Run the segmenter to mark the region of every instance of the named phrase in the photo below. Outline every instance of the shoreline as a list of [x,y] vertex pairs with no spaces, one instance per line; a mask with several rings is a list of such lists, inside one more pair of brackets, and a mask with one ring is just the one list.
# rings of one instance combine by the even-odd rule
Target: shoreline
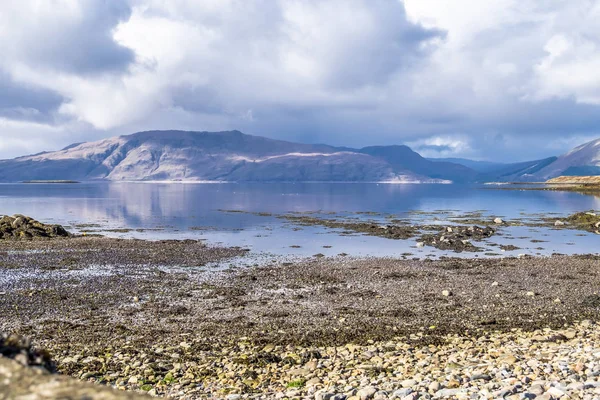
[[[243,267],[229,262],[246,253],[241,249],[208,247],[197,241],[147,241],[127,239],[73,238],[42,241],[0,241],[0,308],[6,311],[0,323],[0,331],[26,335],[53,354],[61,373],[125,389],[184,398],[239,398],[273,398],[315,398],[319,389],[350,397],[370,385],[390,393],[408,388],[400,382],[414,378],[400,371],[418,351],[442,352],[451,357],[451,343],[479,343],[482,338],[514,343],[536,336],[565,335],[567,331],[585,331],[584,339],[597,334],[589,321],[584,328],[577,324],[584,320],[600,321],[599,275],[600,257],[590,255],[486,259],[405,260],[392,258],[310,257],[292,262],[275,258]],[[333,384],[328,377],[347,373],[360,378],[354,384]],[[443,380],[439,390],[469,390],[471,380],[464,379],[457,385]],[[428,384],[424,378],[410,386],[415,393],[429,392]],[[399,363],[383,367],[390,356]],[[363,361],[365,352],[375,354]],[[455,346],[457,358],[463,350]],[[335,356],[347,360],[340,365]]]

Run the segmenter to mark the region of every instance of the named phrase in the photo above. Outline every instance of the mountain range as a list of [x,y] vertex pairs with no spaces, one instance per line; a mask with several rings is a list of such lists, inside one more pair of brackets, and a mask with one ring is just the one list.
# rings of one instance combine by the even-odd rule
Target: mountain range
[[562,156],[514,164],[489,163],[460,159],[426,159],[404,145],[374,146],[357,149],[319,144],[302,144],[243,134],[238,131],[216,132],[148,131],[91,142],[73,144],[59,151],[47,152],[0,161],[0,182],[14,182],[32,180],[76,180],[80,181],[101,180],[124,181],[223,181],[270,182],[274,181],[381,182],[458,183],[496,181],[540,181],[561,175],[600,174],[600,140],[585,144]]

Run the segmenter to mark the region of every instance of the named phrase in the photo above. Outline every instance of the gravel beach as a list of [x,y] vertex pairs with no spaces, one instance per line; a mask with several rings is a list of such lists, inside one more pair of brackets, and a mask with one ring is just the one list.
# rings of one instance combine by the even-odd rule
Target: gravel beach
[[381,258],[316,257],[292,261],[278,258],[256,260],[243,249],[210,247],[196,241],[138,241],[87,237],[44,241],[0,241],[0,331],[32,337],[35,345],[49,351],[61,373],[121,388],[180,398],[308,398],[312,399],[461,398],[564,398],[597,398],[600,372],[600,332],[595,324],[600,314],[600,258],[593,256],[558,256],[539,258],[408,260]]

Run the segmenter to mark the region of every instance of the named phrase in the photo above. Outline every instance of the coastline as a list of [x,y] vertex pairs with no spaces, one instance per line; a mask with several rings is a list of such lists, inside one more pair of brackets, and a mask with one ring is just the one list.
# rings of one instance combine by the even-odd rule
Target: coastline
[[[180,398],[334,398],[347,398],[375,390],[369,397],[401,398],[415,394],[422,398],[433,395],[468,396],[476,389],[494,393],[508,386],[506,379],[518,379],[524,391],[536,378],[523,383],[524,376],[536,375],[550,385],[554,372],[527,373],[527,351],[523,343],[536,344],[538,350],[575,340],[585,340],[600,347],[594,322],[600,318],[600,277],[596,272],[600,263],[598,256],[558,256],[534,258],[413,260],[387,258],[311,257],[293,262],[275,258],[242,268],[230,258],[243,256],[245,250],[209,247],[195,241],[148,241],[98,238],[76,238],[46,241],[0,241],[0,307],[6,311],[0,323],[0,330],[32,337],[37,345],[52,352],[61,373],[121,388]],[[497,344],[518,357],[503,376],[501,358],[490,353]],[[473,355],[464,349],[474,348],[485,362],[468,367]],[[419,354],[439,360],[415,370],[424,359]],[[473,375],[487,373],[491,379],[473,380]],[[572,378],[560,377],[564,391]],[[464,365],[448,371],[450,362]],[[593,393],[596,386],[576,389]]]

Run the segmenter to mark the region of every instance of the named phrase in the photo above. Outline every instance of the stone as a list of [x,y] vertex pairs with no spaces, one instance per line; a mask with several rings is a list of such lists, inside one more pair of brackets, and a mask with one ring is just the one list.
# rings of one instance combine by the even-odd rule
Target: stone
[[320,378],[316,377],[310,379],[304,384],[307,386],[314,386],[318,385],[322,383]]
[[450,397],[455,396],[460,392],[461,392],[461,389],[456,388],[454,389],[442,389],[436,392],[434,396],[438,398]]
[[545,388],[541,385],[537,384],[533,384],[528,390],[528,392],[533,394],[537,396],[542,395],[544,392],[545,394]]
[[412,393],[413,393],[413,390],[410,388],[403,388],[405,389],[401,389],[394,391],[391,398],[394,399],[402,399]]
[[556,387],[550,387],[547,391],[546,393],[549,394],[553,397],[560,398],[566,395],[566,392]]
[[368,400],[374,398],[375,394],[377,393],[377,389],[376,388],[372,386],[368,386],[359,390],[357,393],[358,398],[361,400]]
[[400,383],[403,388],[410,388],[417,385],[418,382],[416,380],[412,379],[407,379],[409,380],[405,380]]

